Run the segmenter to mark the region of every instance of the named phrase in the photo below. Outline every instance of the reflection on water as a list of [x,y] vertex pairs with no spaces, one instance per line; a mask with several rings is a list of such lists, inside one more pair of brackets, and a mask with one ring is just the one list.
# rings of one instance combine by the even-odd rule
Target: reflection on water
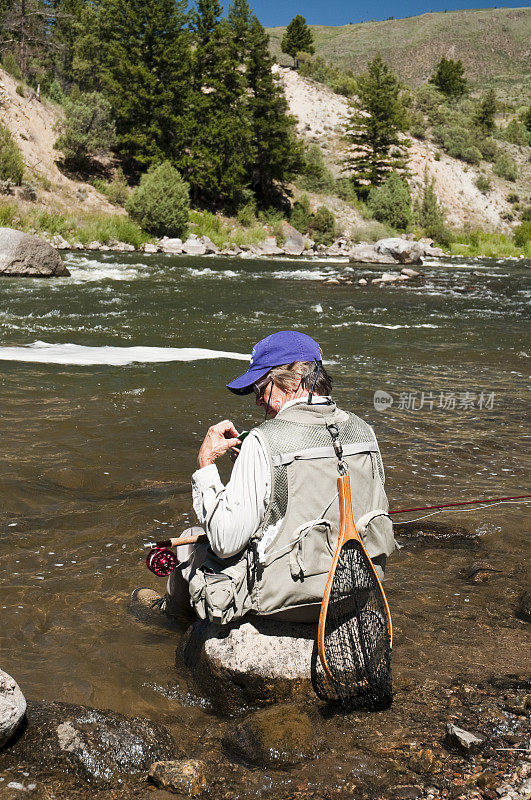
[[[213,725],[209,710],[195,697],[186,675],[175,674],[174,655],[181,629],[147,629],[127,615],[127,596],[136,585],[163,585],[145,569],[142,542],[180,530],[192,522],[189,481],[204,432],[211,422],[228,416],[242,429],[261,421],[248,398],[232,397],[223,386],[242,369],[237,359],[271,331],[291,327],[317,337],[335,380],[335,399],[374,424],[383,453],[392,508],[463,499],[528,493],[525,411],[531,347],[525,326],[529,287],[523,262],[478,260],[426,265],[424,283],[382,287],[326,286],[319,279],[351,271],[368,278],[381,271],[334,261],[305,262],[101,254],[67,256],[72,277],[50,281],[6,280],[0,284],[0,438],[0,555],[2,562],[2,665],[15,676],[29,697],[68,700],[150,717],[184,728],[200,740]],[[510,672],[518,656],[519,634],[511,625],[513,599],[525,581],[525,506],[508,506],[437,518],[462,525],[474,536],[446,547],[407,539],[388,565],[387,589],[397,631],[394,665],[396,680],[432,676],[448,681],[458,673]],[[481,556],[503,575],[487,584],[466,584],[459,572]],[[383,413],[373,408],[375,390],[391,393],[394,403]],[[34,342],[46,342],[64,356],[62,363],[30,356],[47,350]],[[330,782],[338,755],[323,758],[320,769]],[[201,348],[182,360],[169,361],[181,348]],[[340,743],[345,730],[339,720],[330,735]],[[455,407],[441,407],[441,396],[455,395]],[[492,407],[480,407],[480,393],[493,396]],[[133,347],[138,358],[117,358]]]

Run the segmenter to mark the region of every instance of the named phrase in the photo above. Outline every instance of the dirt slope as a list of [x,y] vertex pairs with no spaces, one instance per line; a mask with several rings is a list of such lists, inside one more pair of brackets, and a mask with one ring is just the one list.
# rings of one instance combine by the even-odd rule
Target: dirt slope
[[116,207],[111,204],[89,184],[71,179],[62,173],[58,167],[56,161],[60,155],[53,146],[58,134],[54,130],[54,126],[60,117],[61,108],[43,99],[39,101],[31,90],[25,89],[27,96],[22,98],[16,91],[17,81],[0,69],[0,118],[10,131],[23,156],[26,167],[25,180],[35,185],[38,190],[39,200],[48,209],[72,211],[82,202],[84,210],[117,212]]
[[[511,226],[501,215],[512,210],[505,197],[511,192],[518,192],[524,196],[528,196],[531,186],[531,167],[519,147],[509,146],[512,157],[518,162],[519,176],[517,183],[510,183],[492,174],[492,165],[482,162],[481,167],[488,175],[493,189],[484,196],[473,183],[481,170],[445,155],[429,142],[412,139],[409,167],[412,173],[411,183],[414,195],[423,183],[425,166],[434,179],[437,194],[447,211],[448,225],[462,228],[465,224],[491,231],[509,231]],[[308,142],[319,144],[332,171],[338,176],[342,174],[341,165],[345,152],[345,145],[342,138],[345,122],[348,116],[348,102],[345,97],[335,94],[326,86],[302,77],[295,71],[289,68],[275,67],[283,82],[291,113],[296,117],[298,134]]]

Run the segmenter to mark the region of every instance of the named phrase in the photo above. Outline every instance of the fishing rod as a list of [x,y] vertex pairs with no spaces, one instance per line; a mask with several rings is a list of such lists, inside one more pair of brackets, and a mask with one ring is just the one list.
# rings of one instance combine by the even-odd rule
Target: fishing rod
[[[166,577],[176,568],[178,561],[177,556],[168,548],[193,544],[206,538],[206,533],[185,537],[173,538],[162,541],[145,543],[144,548],[150,548],[150,552],[147,557],[146,564],[149,570],[159,577]],[[389,516],[422,511],[432,511],[432,513],[420,518],[421,519],[458,507],[479,505],[483,509],[500,503],[524,501],[528,503],[531,499],[531,495],[527,495],[495,498],[480,500],[464,501],[389,511]],[[402,524],[406,524],[418,521],[418,519],[406,520]],[[467,509],[471,511],[475,509]]]

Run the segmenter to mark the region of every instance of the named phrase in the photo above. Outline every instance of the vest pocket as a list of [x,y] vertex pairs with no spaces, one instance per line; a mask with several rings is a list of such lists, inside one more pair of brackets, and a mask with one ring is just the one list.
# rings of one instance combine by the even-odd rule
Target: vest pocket
[[[303,581],[305,577],[323,574],[329,572],[338,535],[333,533],[331,523],[324,519],[319,521],[314,525],[307,523],[296,530],[294,537],[295,541],[291,549],[289,559],[291,576],[295,580]],[[304,534],[304,527],[309,527],[308,532]]]
[[200,618],[221,624],[225,624],[242,615],[245,596],[244,588],[245,574],[230,575],[224,572],[209,573],[199,569],[190,582],[189,587],[191,602]]

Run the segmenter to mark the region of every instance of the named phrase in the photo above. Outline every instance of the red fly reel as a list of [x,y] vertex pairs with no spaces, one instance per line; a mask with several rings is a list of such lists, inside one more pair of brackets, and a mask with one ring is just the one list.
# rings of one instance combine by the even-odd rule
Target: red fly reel
[[165,546],[152,548],[147,556],[146,563],[147,568],[158,577],[167,577],[174,571],[178,562],[176,554]]

